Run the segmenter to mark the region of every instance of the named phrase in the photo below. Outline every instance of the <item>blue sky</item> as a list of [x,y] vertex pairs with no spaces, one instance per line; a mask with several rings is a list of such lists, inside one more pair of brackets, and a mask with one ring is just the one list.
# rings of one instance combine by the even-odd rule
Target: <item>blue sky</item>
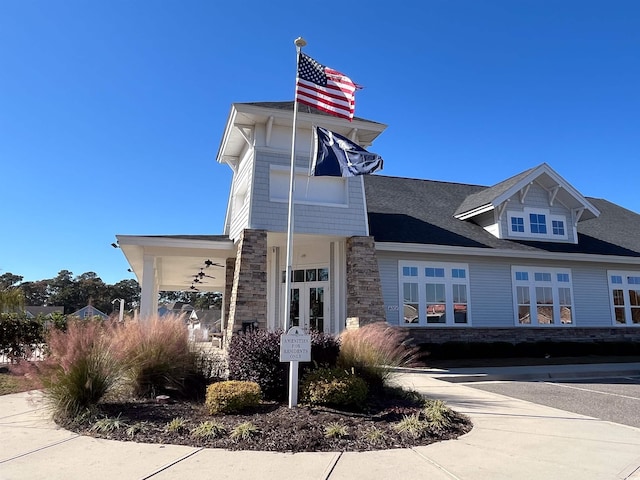
[[545,161],[584,195],[605,198],[640,213],[638,190],[640,151],[640,3],[635,0],[465,0],[310,2],[141,1],[7,0],[0,2],[0,178],[2,205],[0,209],[0,273],[12,272],[31,280],[50,278],[65,268],[77,275],[93,270],[108,284],[132,277],[122,253],[110,246],[117,234],[220,234],[222,230],[231,175],[228,167],[216,164],[215,156],[232,102],[293,100],[295,78],[295,37],[302,36],[309,42],[304,52],[324,64],[341,71],[366,88],[357,93],[356,115],[390,125],[370,150],[383,155],[386,175],[490,185]]

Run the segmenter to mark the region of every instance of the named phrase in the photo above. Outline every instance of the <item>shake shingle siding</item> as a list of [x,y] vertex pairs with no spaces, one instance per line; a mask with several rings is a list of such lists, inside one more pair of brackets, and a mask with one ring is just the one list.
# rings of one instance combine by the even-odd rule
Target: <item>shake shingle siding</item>
[[[364,195],[360,178],[351,178],[347,180],[348,185],[346,206],[317,205],[296,202],[294,209],[294,233],[301,233],[345,236],[366,235],[366,218],[364,212]],[[285,155],[258,151],[256,157],[253,197],[252,228],[283,232],[287,231],[288,211],[288,201],[273,201],[270,194],[270,175],[271,165],[279,165],[283,167],[288,167],[290,159]],[[308,157],[296,156],[296,168],[308,171]]]

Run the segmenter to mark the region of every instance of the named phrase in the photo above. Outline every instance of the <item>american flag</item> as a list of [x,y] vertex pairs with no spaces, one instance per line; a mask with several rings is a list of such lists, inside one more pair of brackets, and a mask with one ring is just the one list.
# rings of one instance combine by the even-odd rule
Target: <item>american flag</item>
[[355,84],[346,75],[323,65],[301,52],[298,63],[298,73],[296,87],[296,100],[300,103],[311,106],[328,113],[352,121],[355,110],[355,91],[360,87]]

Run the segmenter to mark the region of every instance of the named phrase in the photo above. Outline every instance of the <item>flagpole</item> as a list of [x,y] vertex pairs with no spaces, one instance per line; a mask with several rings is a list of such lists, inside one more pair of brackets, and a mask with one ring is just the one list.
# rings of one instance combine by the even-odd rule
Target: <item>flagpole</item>
[[[302,37],[298,37],[294,42],[296,49],[296,84],[294,97],[293,114],[292,139],[291,149],[290,182],[288,208],[287,241],[287,263],[285,283],[284,330],[284,334],[281,338],[281,359],[282,361],[283,337],[288,335],[291,328],[290,312],[291,308],[291,287],[293,255],[294,194],[295,178],[295,148],[297,117],[298,73],[301,48],[305,46],[306,42]],[[297,407],[298,395],[298,361],[289,361],[289,408]],[[300,333],[295,329],[296,337]]]
[[286,334],[291,326],[290,312],[291,308],[291,282],[292,274],[293,252],[294,196],[295,174],[295,149],[298,102],[297,103],[298,84],[297,79],[300,54],[302,47],[306,46],[307,42],[302,37],[298,37],[294,42],[296,49],[296,84],[294,97],[293,114],[292,142],[291,146],[290,179],[288,209],[287,240],[287,262],[285,282],[284,330]]

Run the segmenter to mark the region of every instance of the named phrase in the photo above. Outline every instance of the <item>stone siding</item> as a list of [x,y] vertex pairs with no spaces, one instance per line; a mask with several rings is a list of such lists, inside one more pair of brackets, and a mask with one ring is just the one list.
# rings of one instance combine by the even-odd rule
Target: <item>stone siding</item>
[[[233,280],[229,302],[228,317],[225,342],[229,342],[233,334],[243,330],[243,326],[250,324],[262,329],[267,329],[267,233],[263,230],[244,229],[238,242],[237,254],[233,271]],[[230,268],[228,263],[226,272],[230,274]]]
[[347,316],[351,328],[356,328],[373,322],[386,320],[379,271],[375,251],[375,243],[372,236],[364,237],[349,237],[346,242],[346,258]]

